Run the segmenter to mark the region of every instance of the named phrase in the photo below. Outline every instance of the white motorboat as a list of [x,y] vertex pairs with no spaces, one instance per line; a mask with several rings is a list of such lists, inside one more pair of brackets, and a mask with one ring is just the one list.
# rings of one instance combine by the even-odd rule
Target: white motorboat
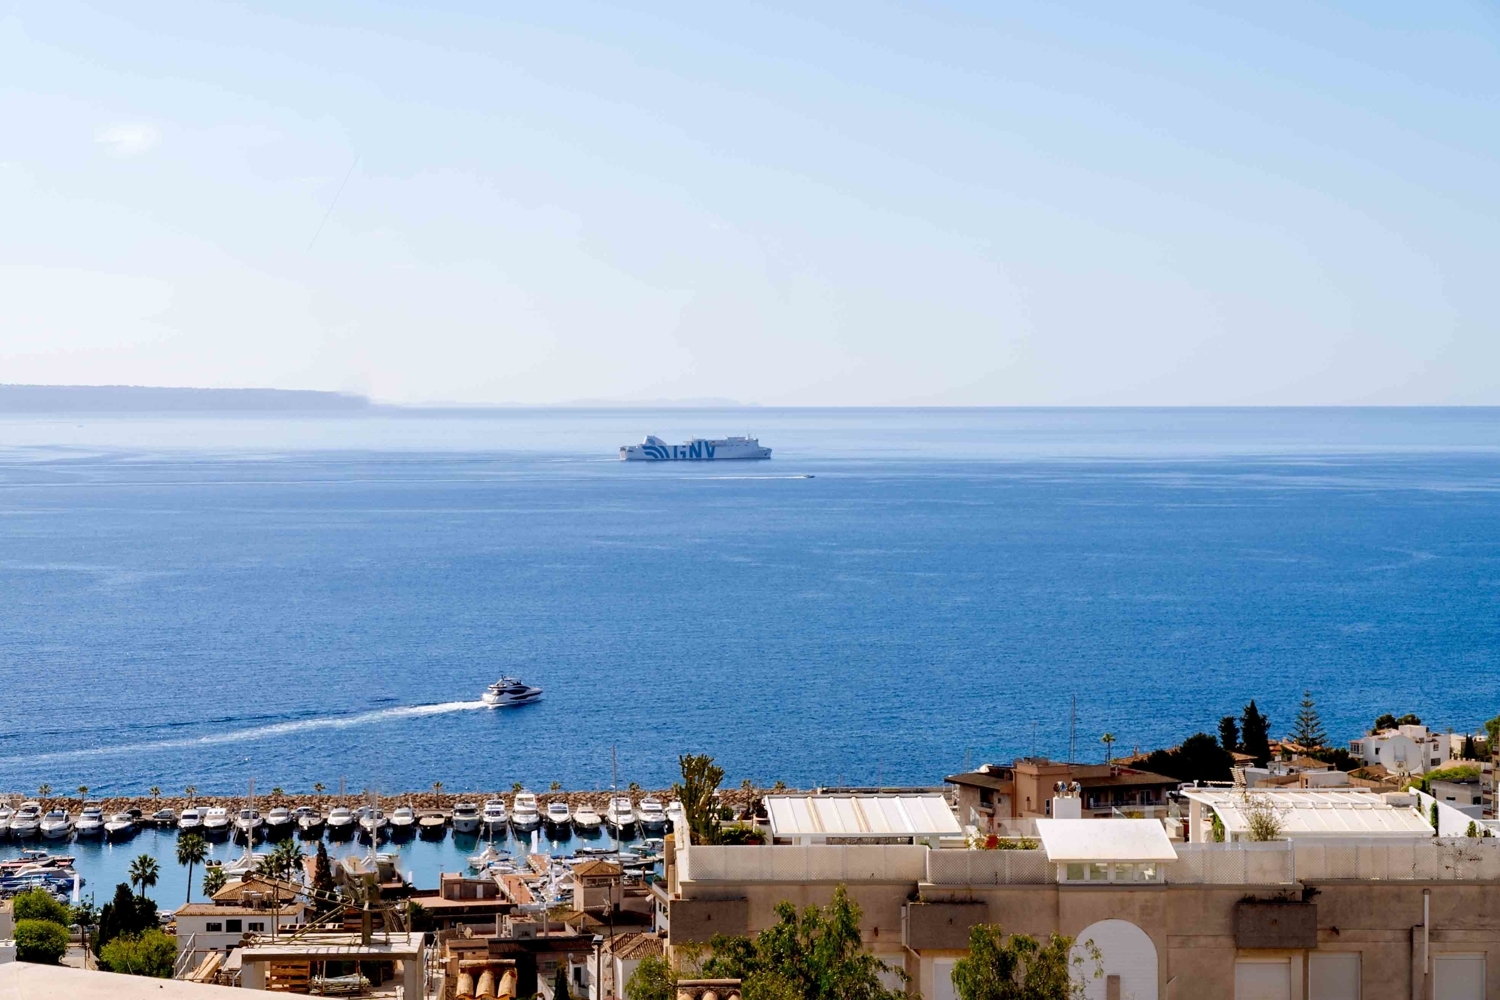
[[586,802],[574,809],[572,819],[573,826],[578,831],[585,834],[598,832],[602,822],[600,815],[593,806]]
[[416,829],[416,817],[414,809],[408,805],[396,807],[389,820],[393,836],[406,836]]
[[256,854],[247,850],[239,858],[225,862],[222,866],[225,875],[234,878],[242,878],[259,870],[263,862],[270,857],[266,854]]
[[499,681],[489,686],[482,695],[483,702],[492,707],[512,707],[532,703],[541,699],[544,689],[529,686],[517,678],[511,677],[502,677]]
[[177,825],[180,832],[198,832],[203,827],[203,810],[196,807],[188,807],[182,812],[177,821]]
[[28,839],[39,835],[42,812],[40,803],[35,801],[24,801],[12,817],[10,823],[11,835],[16,839]]
[[102,836],[105,820],[100,804],[91,802],[85,802],[75,825],[75,835],[81,839]]
[[686,819],[684,810],[679,800],[674,799],[665,806],[665,813],[674,831],[680,825],[686,826]]
[[314,807],[306,806],[300,806],[293,813],[294,821],[301,836],[309,838],[320,836],[323,830],[325,821],[320,811]]
[[128,839],[136,833],[137,827],[135,817],[127,812],[119,812],[112,815],[104,825],[104,833],[107,840],[121,840]]
[[8,800],[0,800],[0,841],[10,836],[10,827],[11,821],[15,814],[15,809],[12,808]]
[[646,796],[639,804],[636,811],[637,820],[644,833],[656,834],[664,831],[667,825],[667,817],[661,802],[653,796]]
[[340,838],[350,836],[355,826],[356,820],[354,815],[347,807],[338,806],[329,811],[326,821],[326,826],[329,836]]
[[529,832],[537,829],[541,823],[538,807],[536,794],[523,791],[515,794],[513,799],[511,823],[513,828],[519,832]]
[[282,806],[278,806],[271,809],[265,818],[266,836],[271,839],[280,839],[289,835],[295,824],[290,810]]
[[42,817],[39,824],[39,831],[44,839],[64,839],[72,834],[74,827],[73,819],[64,809],[55,808],[46,812]]
[[566,802],[556,798],[548,804],[543,820],[549,832],[553,834],[566,834],[570,827],[572,818],[570,810]]
[[614,796],[607,807],[604,816],[604,822],[611,830],[623,835],[628,833],[635,827],[636,817],[629,796]]
[[378,838],[388,833],[388,819],[383,811],[374,807],[368,807],[360,811],[359,825],[362,836],[366,838]]
[[494,845],[487,845],[483,851],[466,859],[470,868],[476,871],[480,871],[509,856],[495,850]]
[[234,830],[236,838],[252,840],[263,832],[264,821],[259,811],[253,808],[242,808],[234,820]]
[[481,827],[485,835],[492,836],[499,834],[503,834],[509,822],[509,815],[505,802],[500,799],[493,799],[485,802],[481,818]]
[[211,838],[226,836],[231,827],[232,821],[227,809],[223,807],[212,807],[204,811],[202,815],[201,826],[204,835]]
[[452,826],[455,833],[472,834],[478,831],[481,820],[479,809],[474,803],[456,803],[453,808],[452,817]]

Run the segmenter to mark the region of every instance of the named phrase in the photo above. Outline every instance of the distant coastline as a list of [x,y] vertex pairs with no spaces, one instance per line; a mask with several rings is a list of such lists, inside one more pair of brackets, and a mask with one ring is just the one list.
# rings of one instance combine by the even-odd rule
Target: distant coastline
[[0,384],[0,413],[28,413],[255,412],[349,413],[370,410],[372,404],[367,397],[352,394],[312,390],[197,388],[109,385],[101,386]]

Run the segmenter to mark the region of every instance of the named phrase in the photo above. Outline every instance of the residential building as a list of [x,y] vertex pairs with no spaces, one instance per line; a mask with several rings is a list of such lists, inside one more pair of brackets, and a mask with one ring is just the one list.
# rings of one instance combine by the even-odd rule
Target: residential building
[[1236,775],[1247,788],[1266,787],[1299,787],[1308,788],[1346,786],[1350,784],[1349,775],[1336,769],[1333,765],[1305,756],[1296,756],[1288,760],[1271,759],[1265,767],[1249,766],[1234,768]]
[[417,893],[412,900],[421,905],[437,930],[466,927],[473,928],[495,928],[497,918],[512,911],[514,904],[502,897],[500,883],[492,876],[470,876],[459,873],[440,873],[438,890],[435,894]]
[[1165,816],[1169,808],[1167,794],[1182,783],[1177,779],[1120,764],[1083,764],[1055,762],[1041,756],[1017,759],[1012,766],[984,765],[972,772],[947,776],[945,780],[956,788],[957,812],[961,824],[974,826],[982,833],[1030,833],[1029,821],[1051,816],[1051,803],[1058,785],[1077,785],[1084,818],[1126,817],[1153,818]]
[[238,947],[250,935],[272,934],[273,926],[277,932],[298,928],[306,921],[309,911],[305,903],[290,898],[294,893],[279,890],[274,883],[254,875],[226,884],[208,902],[187,904],[174,910],[179,969],[190,968],[211,952],[226,954]]
[[1450,742],[1446,735],[1430,732],[1425,725],[1403,725],[1393,729],[1387,729],[1351,741],[1349,747],[1351,754],[1367,765],[1382,764],[1389,772],[1408,775],[1420,775],[1444,765],[1450,760]]

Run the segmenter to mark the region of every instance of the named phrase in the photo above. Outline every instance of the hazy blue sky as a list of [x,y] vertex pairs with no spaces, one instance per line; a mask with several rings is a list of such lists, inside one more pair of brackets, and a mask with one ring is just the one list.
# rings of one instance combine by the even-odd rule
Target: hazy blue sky
[[0,381],[356,388],[386,400],[499,402],[720,397],[768,403],[1500,403],[1500,113],[1500,9],[1492,3],[957,4],[898,7],[867,2],[784,5],[503,3],[20,3],[0,8]]

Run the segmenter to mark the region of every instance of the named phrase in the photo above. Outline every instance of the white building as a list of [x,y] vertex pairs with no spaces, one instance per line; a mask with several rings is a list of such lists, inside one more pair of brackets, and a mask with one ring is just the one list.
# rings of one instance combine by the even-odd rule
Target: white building
[[[279,910],[272,909],[268,902],[266,906],[220,905],[200,903],[186,904],[175,911],[176,933],[180,962],[194,962],[210,951],[225,952],[240,945],[247,934],[270,934],[272,921],[276,921],[278,931],[299,926],[304,922],[305,907],[303,903],[282,904]],[[192,959],[183,959],[184,954],[192,954]]]
[[1430,733],[1425,725],[1403,725],[1395,729],[1386,730],[1350,741],[1350,753],[1367,765],[1381,764],[1392,774],[1419,775],[1443,766],[1451,759],[1450,742],[1444,734]]

